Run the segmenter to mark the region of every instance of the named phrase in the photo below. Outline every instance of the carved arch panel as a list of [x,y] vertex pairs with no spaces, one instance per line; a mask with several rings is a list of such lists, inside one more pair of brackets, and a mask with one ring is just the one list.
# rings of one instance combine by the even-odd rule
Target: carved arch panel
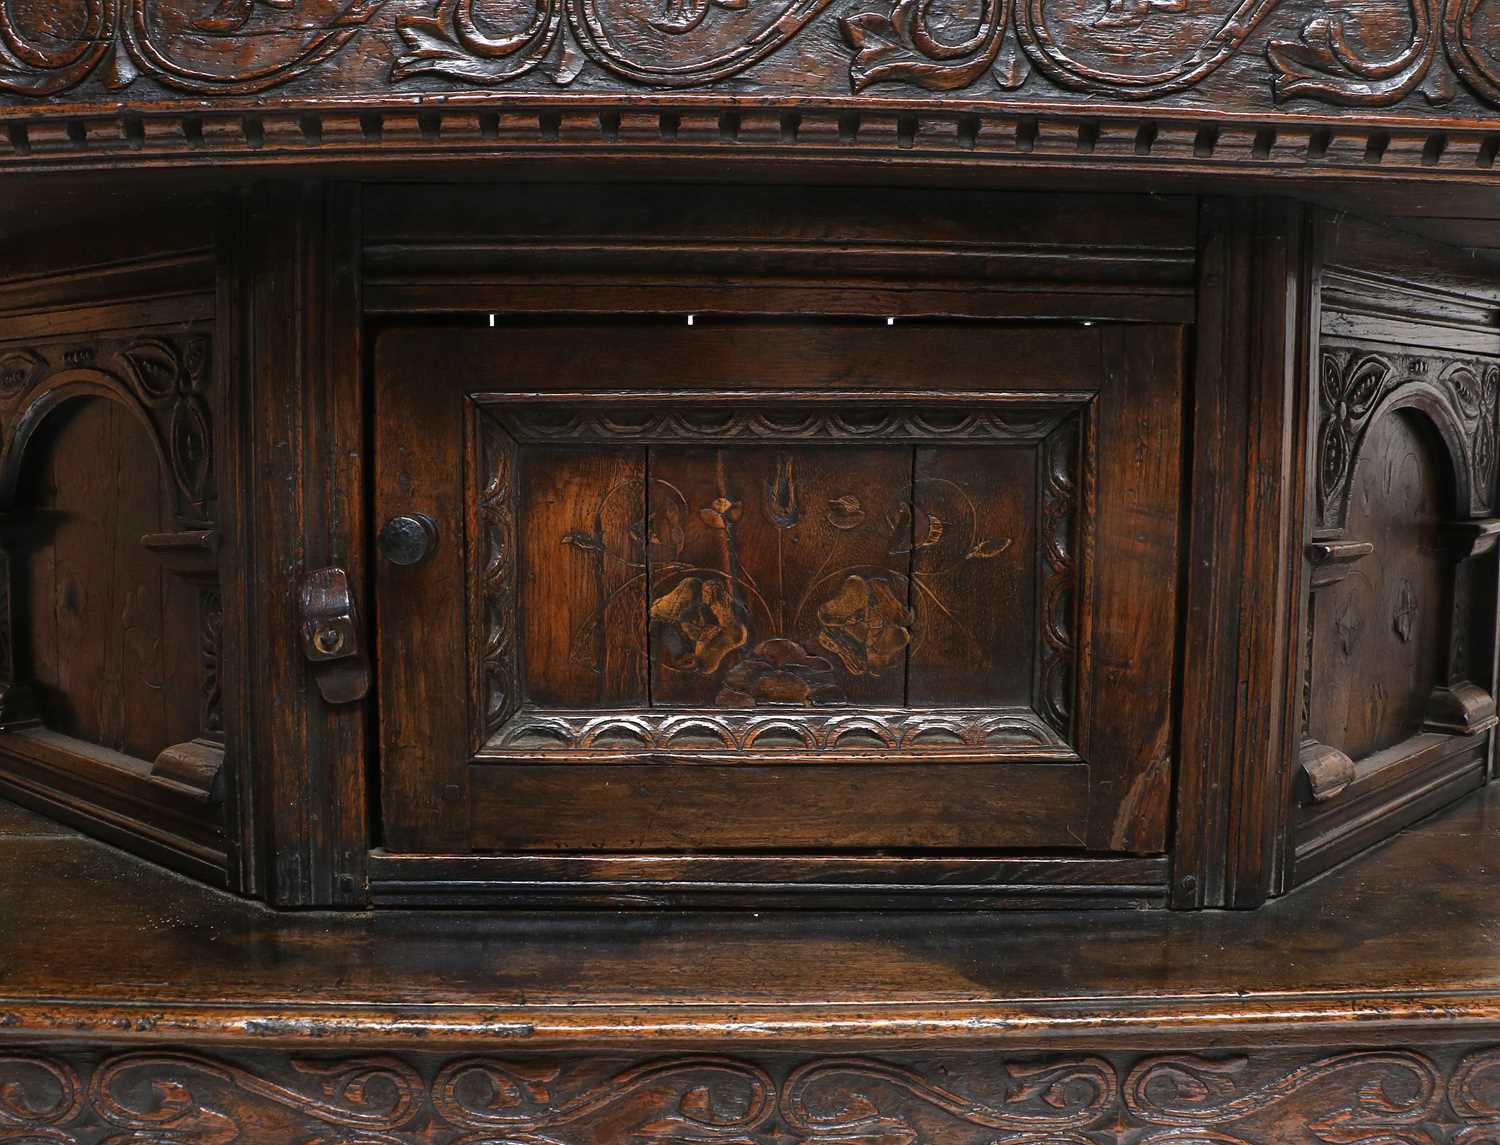
[[1494,626],[1484,620],[1496,592],[1495,445],[1499,365],[1489,359],[1394,351],[1388,347],[1332,341],[1323,347],[1318,364],[1315,445],[1314,533],[1308,552],[1312,567],[1303,702],[1302,762],[1311,802],[1329,801],[1354,784],[1464,751],[1497,724],[1493,687]]
[[223,756],[223,716],[219,661],[223,616],[216,555],[210,341],[201,331],[0,349],[0,510],[3,514],[5,623],[0,650],[5,675],[0,750],[69,768],[71,759],[137,774],[202,798],[211,797]]

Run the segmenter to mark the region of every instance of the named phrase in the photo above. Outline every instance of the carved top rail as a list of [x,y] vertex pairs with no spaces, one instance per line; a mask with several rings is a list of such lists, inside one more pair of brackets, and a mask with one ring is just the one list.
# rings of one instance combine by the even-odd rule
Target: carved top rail
[[17,0],[0,8],[0,166],[332,158],[486,153],[496,148],[702,155],[722,150],[819,157],[883,152],[964,162],[1000,158],[1033,166],[1270,170],[1294,166],[1318,173],[1488,179],[1500,144],[1500,40],[1483,0],[960,0]]

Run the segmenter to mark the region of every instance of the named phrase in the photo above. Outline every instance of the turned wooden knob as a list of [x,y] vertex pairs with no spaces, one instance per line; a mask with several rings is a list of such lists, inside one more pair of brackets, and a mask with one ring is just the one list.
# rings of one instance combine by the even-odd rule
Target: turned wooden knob
[[407,566],[418,564],[430,555],[437,543],[437,530],[433,521],[424,514],[397,515],[387,521],[379,534],[378,546],[383,557],[393,564]]

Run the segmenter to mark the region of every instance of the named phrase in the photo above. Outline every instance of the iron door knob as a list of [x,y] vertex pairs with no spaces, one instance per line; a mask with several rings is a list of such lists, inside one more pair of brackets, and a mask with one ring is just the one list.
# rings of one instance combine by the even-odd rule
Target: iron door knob
[[394,516],[386,522],[378,536],[378,547],[383,557],[392,564],[403,566],[416,565],[429,557],[437,544],[438,536],[435,523],[424,514],[411,514]]

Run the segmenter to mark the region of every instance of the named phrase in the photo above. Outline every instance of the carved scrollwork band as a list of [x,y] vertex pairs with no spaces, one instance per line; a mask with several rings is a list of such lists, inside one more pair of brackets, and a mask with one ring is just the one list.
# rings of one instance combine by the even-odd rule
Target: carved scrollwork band
[[94,75],[111,91],[124,89],[142,74],[171,89],[197,94],[244,95],[271,89],[312,69],[339,51],[375,13],[381,0],[358,0],[343,6],[282,0],[225,0],[194,18],[177,5],[157,0],[80,0],[76,11],[68,13],[71,34],[61,34],[47,22],[24,26],[14,5],[0,6],[0,91],[22,96],[49,96],[68,91]]
[[1500,364],[1488,360],[1394,353],[1366,347],[1334,347],[1322,352],[1319,371],[1319,425],[1317,437],[1317,504],[1318,528],[1342,529],[1348,506],[1351,479],[1365,433],[1380,412],[1407,406],[1422,409],[1442,436],[1454,465],[1461,507],[1471,516],[1487,516],[1493,509],[1495,496],[1497,395],[1500,391]]
[[[395,91],[417,79],[492,89],[516,84],[566,87],[591,67],[606,84],[635,89],[707,88],[737,79],[796,43],[857,93],[879,85],[904,85],[933,92],[1021,90],[1033,98],[1051,90],[1127,101],[1156,100],[1191,91],[1244,52],[1263,52],[1267,93],[1276,101],[1313,100],[1345,106],[1384,107],[1421,95],[1428,105],[1452,102],[1458,84],[1484,103],[1500,106],[1500,75],[1487,0],[1380,0],[1382,11],[1357,18],[1329,6],[1301,10],[1293,27],[1269,27],[1285,0],[1221,0],[1192,8],[1175,0],[1105,0],[1082,11],[1058,11],[1057,0],[880,0],[832,11],[829,0],[436,0],[430,8],[376,21],[384,0],[75,0],[47,19],[31,5],[0,5],[0,92],[23,98],[57,96],[92,80],[106,92],[120,91],[143,76],[174,92],[239,97],[268,91],[331,64],[362,33],[363,53],[380,65],[378,83]],[[1361,21],[1404,30],[1396,47],[1375,47],[1361,37]],[[789,96],[812,92],[779,70],[767,88]],[[345,68],[365,90],[338,94],[370,96],[368,68]],[[841,36],[847,56],[824,60],[837,43]]]
[[1124,1141],[1246,1143],[1282,1138],[1282,1130],[1330,1145],[1385,1142],[1455,1145],[1494,1140],[1500,1132],[1500,1052],[1486,1048],[1466,1052],[1399,1049],[1270,1057],[1264,1062],[1241,1057],[1078,1055],[1025,1059],[969,1054],[919,1062],[862,1056],[750,1058],[686,1054],[646,1060],[416,1055],[314,1059],[258,1054],[234,1061],[181,1051],[123,1053],[95,1061],[85,1055],[18,1053],[0,1056],[0,1140],[68,1143],[227,1142],[247,1140],[358,1141],[368,1145],[599,1145],[627,1140],[652,1145],[936,1145],[940,1143],[1111,1145]]

